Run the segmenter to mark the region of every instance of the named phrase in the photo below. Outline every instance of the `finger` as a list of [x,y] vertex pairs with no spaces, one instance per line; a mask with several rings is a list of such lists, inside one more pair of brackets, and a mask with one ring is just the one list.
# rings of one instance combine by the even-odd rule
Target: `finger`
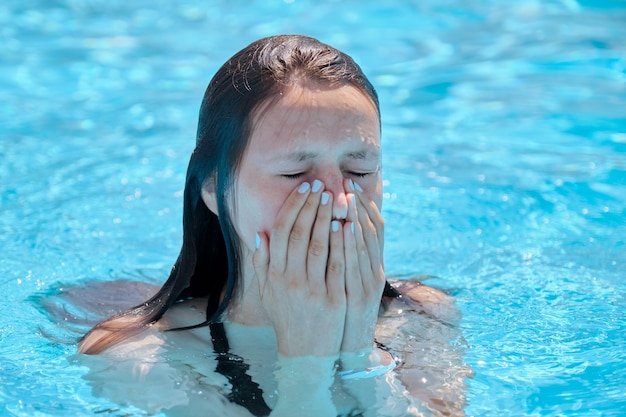
[[282,272],[285,270],[287,263],[287,250],[289,241],[289,237],[296,219],[307,199],[311,188],[309,183],[303,181],[288,197],[278,213],[273,226],[269,243],[269,251],[272,255],[272,261],[273,267]]
[[363,294],[363,285],[361,277],[361,271],[357,246],[355,235],[355,230],[356,224],[350,221],[346,221],[343,226],[344,249],[345,261],[345,291],[348,298],[359,297]]
[[374,201],[366,197],[358,183],[353,183],[353,187],[357,198],[357,208],[360,222],[364,232],[363,234],[370,252],[374,254],[374,248],[378,249],[378,256],[377,263],[383,263],[384,255],[384,241],[385,223],[378,207]]
[[369,258],[372,268],[377,270],[378,266],[381,262],[381,247],[377,228],[369,215],[366,208],[363,204],[362,195],[358,196],[356,192],[353,202],[355,205],[356,216],[360,227],[356,230],[357,234],[357,244],[362,242],[358,239],[363,239]]
[[306,278],[307,256],[307,251],[309,250],[311,237],[319,206],[320,206],[321,192],[323,188],[323,183],[316,179],[312,184],[311,189],[307,198],[296,218],[289,236],[287,251],[287,269],[294,273],[293,278],[297,277]]
[[332,215],[332,196],[330,192],[323,192],[320,198],[320,202],[308,249],[307,260],[307,269],[309,280],[314,284],[314,288],[322,288],[325,284],[326,272],[329,253],[330,235]]
[[[359,262],[361,270],[363,287],[366,295],[376,296],[380,298],[383,288],[384,282],[384,269],[382,257],[382,245],[377,234],[375,225],[367,214],[364,206],[363,206],[356,197],[356,208],[360,226],[355,229],[357,247],[359,250]],[[361,251],[361,245],[365,245],[366,249],[365,253]]]
[[330,236],[330,246],[328,260],[326,270],[326,286],[330,299],[336,303],[343,304],[344,309],[346,302],[346,288],[345,275],[346,261],[345,257],[343,231],[341,223],[336,220],[331,221]]
[[269,255],[267,238],[264,232],[257,232],[256,237],[256,248],[253,254],[253,265],[259,287],[259,292],[262,296],[265,286],[267,280],[267,276],[269,260]]
[[[368,247],[363,235],[362,221],[369,222],[366,215],[362,215],[359,211],[357,205],[355,194],[348,193],[348,218],[357,219],[351,225],[356,253],[356,262],[358,263],[359,277],[361,284],[365,290],[372,281],[372,277],[374,273],[374,269],[377,264],[379,251],[375,239],[370,239],[370,247]],[[353,288],[358,291],[358,286]]]

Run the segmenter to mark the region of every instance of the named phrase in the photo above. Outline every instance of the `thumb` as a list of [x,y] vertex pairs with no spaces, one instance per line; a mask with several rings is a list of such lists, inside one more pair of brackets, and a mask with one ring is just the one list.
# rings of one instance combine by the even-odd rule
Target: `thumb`
[[256,232],[256,248],[253,254],[253,266],[259,287],[259,291],[261,295],[263,294],[267,276],[269,257],[267,237],[264,232]]

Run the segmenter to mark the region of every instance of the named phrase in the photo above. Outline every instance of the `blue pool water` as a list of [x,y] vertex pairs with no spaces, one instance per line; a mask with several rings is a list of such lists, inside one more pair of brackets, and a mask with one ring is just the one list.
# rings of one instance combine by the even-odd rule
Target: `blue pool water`
[[68,285],[125,278],[158,284],[165,279],[180,247],[182,191],[187,160],[194,143],[197,110],[206,84],[219,65],[237,50],[259,37],[279,33],[305,33],[345,50],[360,63],[380,92],[383,116],[387,274],[432,276],[430,283],[453,294],[463,315],[460,327],[467,344],[465,361],[476,374],[467,381],[467,416],[617,416],[626,414],[626,86],[626,4],[623,0],[421,1],[225,1],[11,0],[0,4],[0,289],[0,415],[36,416],[87,415],[142,415],[142,411],[94,395],[83,377],[87,370],[74,361],[76,328],[50,321],[41,300]]

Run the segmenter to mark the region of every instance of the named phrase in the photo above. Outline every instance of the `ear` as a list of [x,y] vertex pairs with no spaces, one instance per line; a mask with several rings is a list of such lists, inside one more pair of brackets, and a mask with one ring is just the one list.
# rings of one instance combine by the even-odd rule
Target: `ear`
[[208,179],[202,187],[201,192],[201,196],[203,201],[207,208],[217,216],[218,214],[218,209],[216,195],[215,190],[214,181]]

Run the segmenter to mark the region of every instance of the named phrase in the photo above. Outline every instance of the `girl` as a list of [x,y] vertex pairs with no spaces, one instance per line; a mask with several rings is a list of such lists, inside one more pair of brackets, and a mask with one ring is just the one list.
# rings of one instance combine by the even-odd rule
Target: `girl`
[[[366,415],[376,398],[376,383],[369,377],[387,373],[397,365],[390,354],[376,347],[374,338],[381,305],[410,305],[423,310],[449,300],[444,294],[416,283],[402,282],[403,294],[384,279],[380,119],[377,93],[351,57],[314,39],[301,36],[277,36],[259,40],[237,53],[220,68],[206,90],[200,110],[196,147],[190,159],[184,192],[183,241],[181,252],[165,285],[146,302],[98,324],[80,340],[79,352],[93,354],[106,350],[128,353],[149,351],[148,346],[162,346],[175,332],[159,332],[166,329],[188,329],[203,346],[212,347],[217,357],[217,371],[228,379],[230,401],[257,415],[323,416]],[[269,353],[271,369],[253,370],[251,346]],[[210,336],[201,330],[203,326],[210,327]]]

